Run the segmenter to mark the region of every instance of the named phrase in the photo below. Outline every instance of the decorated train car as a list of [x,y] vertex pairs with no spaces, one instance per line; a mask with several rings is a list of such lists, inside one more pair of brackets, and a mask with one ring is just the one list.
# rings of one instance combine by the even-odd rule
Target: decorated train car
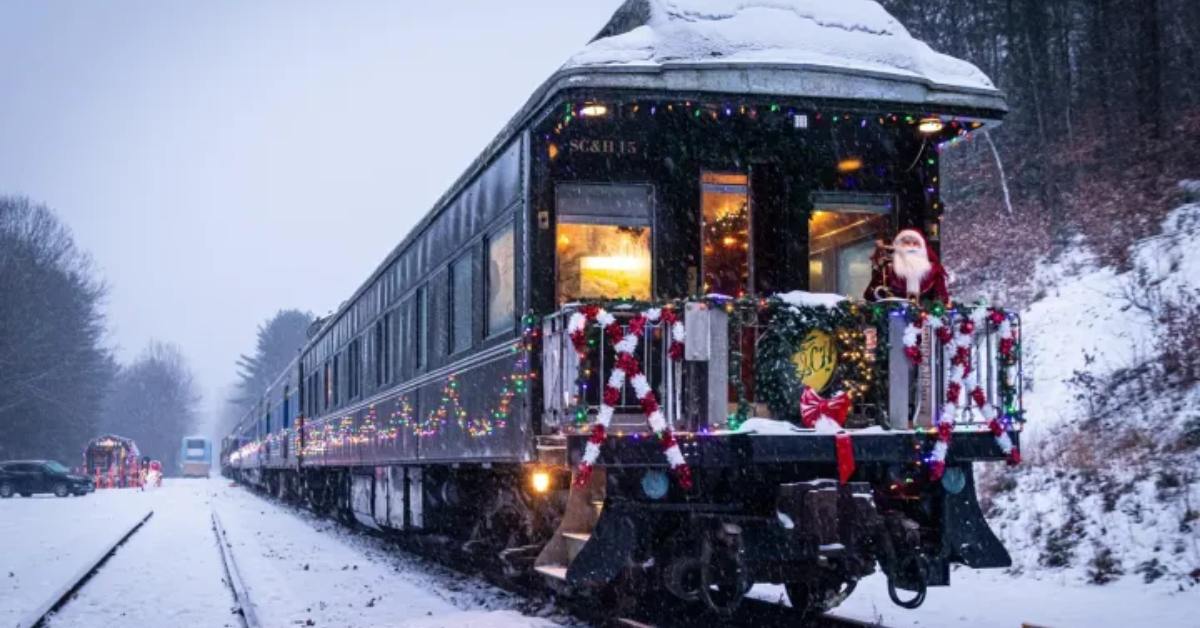
[[[533,574],[565,592],[635,591],[648,600],[662,593],[730,615],[755,582],[783,583],[799,612],[821,611],[839,603],[862,577],[881,569],[897,604],[917,607],[929,586],[948,585],[952,563],[990,569],[1011,563],[976,502],[973,462],[1019,462],[1021,417],[1020,319],[1003,309],[955,301],[939,261],[942,150],[998,124],[1006,110],[1003,96],[976,67],[929,50],[873,2],[858,2],[853,13],[802,0],[728,3],[728,15],[713,16],[711,3],[628,1],[588,46],[549,78],[464,174],[338,311],[331,315],[223,446],[222,469],[231,476],[382,530],[454,538],[518,574]],[[737,38],[765,17],[787,25],[748,42]]]
[[140,484],[141,462],[141,455],[136,442],[131,439],[113,434],[108,434],[94,438],[85,445],[83,455],[83,473],[93,479],[94,485],[98,488],[117,488],[136,487]]

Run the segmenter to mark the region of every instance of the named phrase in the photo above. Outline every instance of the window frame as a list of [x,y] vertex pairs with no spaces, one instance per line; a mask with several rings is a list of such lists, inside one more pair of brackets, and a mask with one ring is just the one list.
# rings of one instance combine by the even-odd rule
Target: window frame
[[[450,262],[447,268],[448,275],[447,288],[447,310],[446,321],[448,333],[446,351],[448,355],[454,355],[470,351],[475,345],[474,318],[472,308],[475,296],[474,281],[473,252],[469,247],[468,250]],[[471,301],[464,309],[458,301],[458,283],[464,267],[466,271],[467,281],[466,294]],[[465,322],[467,327],[464,335],[458,327],[459,321],[456,317],[461,314],[465,314],[466,318]],[[466,344],[459,346],[462,335],[466,336]]]
[[[555,218],[553,238],[556,243],[559,235],[558,228],[560,224],[580,224],[600,226],[638,226],[631,223],[603,222],[597,220],[604,216],[594,216],[589,219],[585,214],[565,211],[562,206],[562,190],[570,188],[643,188],[647,195],[648,203],[647,207],[646,224],[649,230],[650,274],[649,299],[653,301],[658,293],[658,275],[657,271],[658,257],[657,239],[658,227],[658,189],[651,181],[630,181],[608,182],[586,181],[571,181],[555,184]],[[556,246],[553,257],[553,288],[555,305],[560,307],[565,303],[560,284],[560,257]],[[574,218],[564,219],[564,215]]]
[[[514,220],[508,219],[501,224],[490,230],[483,238],[482,254],[483,258],[482,266],[483,304],[483,328],[485,341],[513,332],[516,327],[518,304],[518,283],[517,260],[518,244],[516,234],[516,224]],[[491,308],[491,300],[492,288],[490,278],[490,269],[492,258],[492,244],[500,238],[506,231],[511,244],[512,259],[511,264],[512,275],[511,282],[512,293],[511,297],[512,307],[508,315],[508,325],[502,328],[496,328],[493,324]],[[557,280],[557,258],[555,264],[555,277]]]

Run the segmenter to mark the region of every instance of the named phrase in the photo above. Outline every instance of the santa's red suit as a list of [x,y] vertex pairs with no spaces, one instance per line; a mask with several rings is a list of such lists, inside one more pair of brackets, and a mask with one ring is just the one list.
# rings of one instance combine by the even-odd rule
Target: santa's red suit
[[[864,294],[864,298],[869,301],[875,301],[885,298],[913,298],[919,300],[935,300],[944,303],[950,303],[950,297],[947,286],[947,275],[935,252],[929,249],[922,234],[914,230],[901,230],[892,242],[892,253],[889,255],[885,247],[879,245],[872,257],[872,279]],[[923,254],[927,264],[922,264],[918,271],[919,280],[905,276],[906,271],[903,264],[897,264],[895,256],[904,254],[902,250],[909,247],[902,246],[902,242],[919,242],[919,254]],[[919,284],[919,294],[909,288]]]

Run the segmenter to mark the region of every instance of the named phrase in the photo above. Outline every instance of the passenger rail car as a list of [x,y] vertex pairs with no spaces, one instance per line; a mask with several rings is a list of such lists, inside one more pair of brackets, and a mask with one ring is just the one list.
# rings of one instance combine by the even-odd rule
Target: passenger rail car
[[187,436],[182,439],[180,455],[180,471],[183,477],[210,477],[212,462],[212,445],[209,438],[201,436]]
[[[914,70],[743,60],[646,63],[590,62],[587,53],[553,75],[357,291],[319,327],[299,355],[222,445],[222,470],[236,478],[380,529],[449,536],[564,590],[587,591],[633,581],[730,614],[754,581],[784,583],[799,610],[828,609],[877,567],[887,574],[896,603],[917,606],[928,586],[949,584],[949,566],[1002,567],[1010,559],[984,520],[975,498],[972,462],[1016,460],[1021,415],[1019,319],[1004,310],[938,302],[845,300],[833,294],[862,295],[871,279],[877,242],[914,228],[936,249],[940,235],[940,149],[1000,121],[1004,97],[987,83],[941,82]],[[587,50],[602,55],[633,29],[651,27],[656,4],[630,0]],[[811,419],[831,415],[843,426],[837,433],[813,429]],[[977,69],[944,56],[945,67]]]

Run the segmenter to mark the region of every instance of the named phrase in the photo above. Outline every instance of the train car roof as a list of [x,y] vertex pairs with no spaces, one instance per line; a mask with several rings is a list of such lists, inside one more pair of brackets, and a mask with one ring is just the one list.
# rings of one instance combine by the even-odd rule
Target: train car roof
[[600,32],[536,89],[523,106],[358,289],[329,316],[300,352],[302,356],[325,335],[406,249],[483,169],[561,94],[570,90],[620,90],[640,92],[807,98],[892,104],[928,110],[968,112],[980,118],[997,121],[1008,111],[1004,95],[974,64],[937,52],[916,38],[874,0],[626,0]]

